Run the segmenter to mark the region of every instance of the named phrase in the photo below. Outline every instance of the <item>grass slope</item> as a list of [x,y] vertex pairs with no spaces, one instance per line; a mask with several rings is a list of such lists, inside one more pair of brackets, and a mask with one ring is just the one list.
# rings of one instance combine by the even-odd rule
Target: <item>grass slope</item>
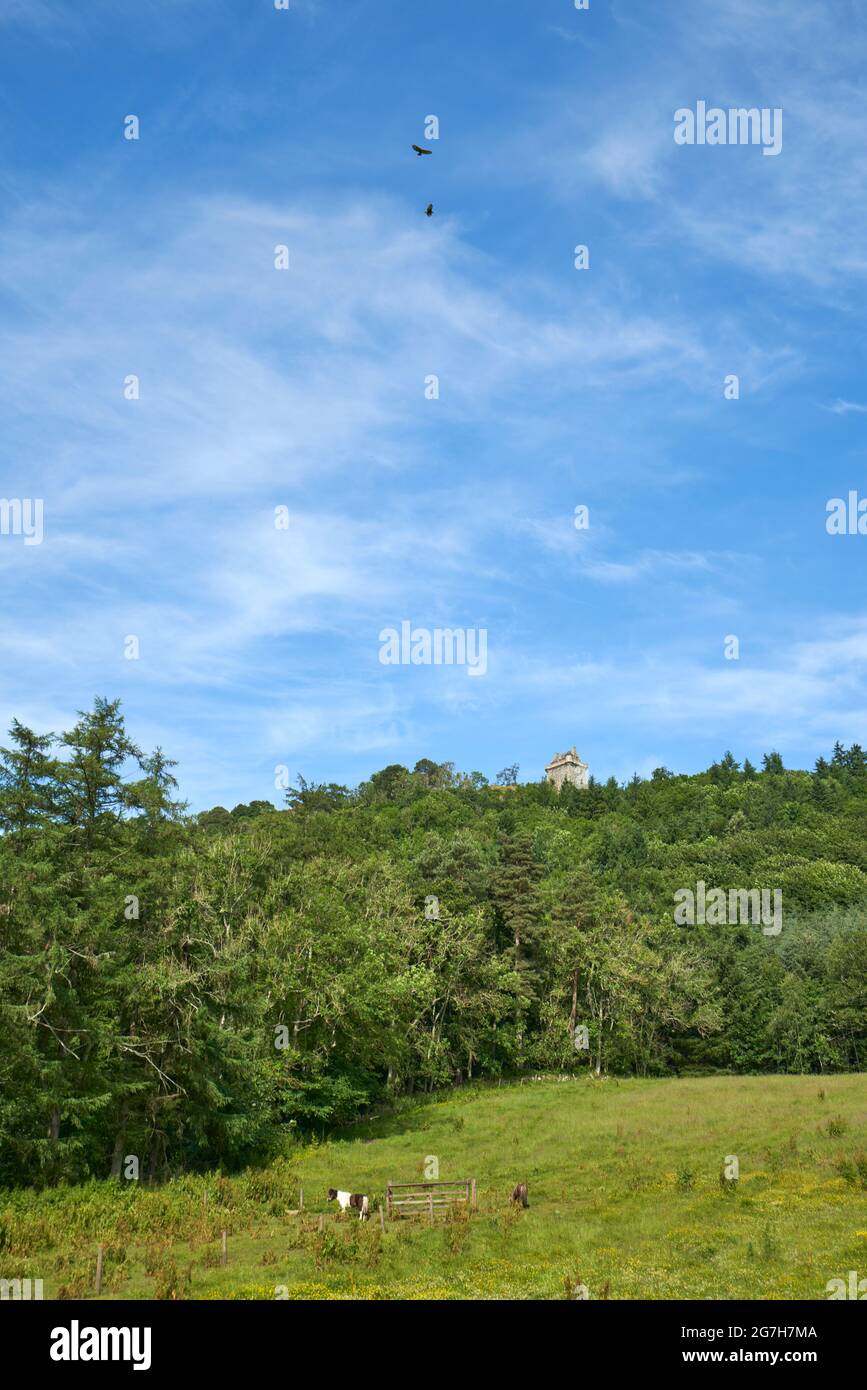
[[[306,1148],[258,1173],[180,1179],[156,1190],[101,1182],[44,1192],[0,1192],[0,1277],[43,1277],[46,1297],[85,1297],[92,1289],[96,1242],[107,1245],[103,1297],[274,1298],[278,1285],[288,1298],[561,1298],[566,1280],[582,1280],[596,1298],[608,1283],[611,1299],[823,1299],[828,1279],[867,1270],[867,1077],[851,1073],[826,1079],[810,1076],[634,1080],[557,1079],[462,1091],[356,1128],[351,1137]],[[323,1198],[329,1185],[370,1192],[375,1207],[388,1181],[420,1179],[427,1155],[437,1155],[441,1178],[478,1178],[479,1212],[470,1219],[391,1222],[382,1236],[377,1221],[337,1220]],[[722,1190],[718,1179],[725,1155],[737,1155],[741,1180],[733,1193]],[[530,1210],[511,1210],[508,1193],[520,1178],[529,1181]],[[219,1234],[229,1230],[229,1264],[219,1265]],[[290,1216],[300,1183],[306,1196],[304,1216]],[[318,1230],[318,1212],[328,1212],[323,1233]]]

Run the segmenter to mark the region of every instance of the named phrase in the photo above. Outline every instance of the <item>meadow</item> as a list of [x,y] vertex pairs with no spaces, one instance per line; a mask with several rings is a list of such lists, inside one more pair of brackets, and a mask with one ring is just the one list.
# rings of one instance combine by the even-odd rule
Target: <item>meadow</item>
[[[0,1278],[43,1278],[45,1298],[92,1298],[97,1244],[104,1244],[103,1299],[559,1299],[580,1280],[594,1299],[825,1299],[827,1280],[867,1269],[867,1082],[863,1073],[831,1076],[722,1076],[652,1080],[578,1077],[465,1087],[401,1106],[323,1143],[298,1145],[264,1168],[233,1175],[186,1175],[153,1187],[120,1181],[0,1192]],[[446,1218],[388,1221],[383,1233],[376,1212],[387,1182],[420,1180],[428,1157],[436,1156],[442,1179],[477,1177],[479,1210]],[[332,1185],[370,1193],[373,1219],[338,1218],[325,1193]],[[508,1196],[518,1180],[529,1182],[530,1209],[512,1208]],[[732,1155],[739,1161],[737,1185],[721,1181],[723,1162]],[[221,1265],[221,1231],[228,1231],[228,1264]]]

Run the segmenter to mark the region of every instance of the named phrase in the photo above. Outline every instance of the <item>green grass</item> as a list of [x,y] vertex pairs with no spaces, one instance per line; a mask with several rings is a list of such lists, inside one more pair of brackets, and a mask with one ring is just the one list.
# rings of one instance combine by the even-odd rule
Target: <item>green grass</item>
[[[103,1297],[274,1298],[278,1286],[291,1298],[562,1299],[566,1279],[614,1299],[824,1299],[826,1282],[853,1269],[867,1277],[867,1077],[843,1075],[645,1080],[552,1080],[461,1091],[354,1129],[350,1137],[300,1149],[266,1170],[230,1177],[183,1178],[155,1190],[104,1183],[41,1192],[0,1192],[0,1277],[42,1277],[47,1298],[90,1295],[98,1241],[106,1245]],[[390,1222],[382,1235],[375,1213],[387,1182],[419,1179],[427,1155],[437,1155],[441,1179],[477,1177],[480,1211],[468,1219]],[[374,1215],[364,1227],[354,1218],[337,1219],[324,1198],[330,1184],[371,1193]],[[734,1190],[720,1187],[720,1171],[726,1155],[737,1155],[741,1177]],[[530,1210],[513,1210],[507,1200],[518,1179],[529,1183]],[[219,1265],[219,1235],[229,1230],[229,1265]],[[299,1184],[304,1188],[304,1216],[286,1215],[296,1204]],[[327,1213],[324,1232],[318,1231],[318,1212]]]

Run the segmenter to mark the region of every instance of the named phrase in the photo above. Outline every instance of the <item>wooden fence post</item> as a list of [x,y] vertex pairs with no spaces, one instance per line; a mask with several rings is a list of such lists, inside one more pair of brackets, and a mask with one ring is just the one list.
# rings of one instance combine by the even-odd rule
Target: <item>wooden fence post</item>
[[433,1194],[432,1189],[429,1193],[429,1215],[430,1223],[433,1224],[434,1220],[434,1209]]
[[325,1219],[323,1214],[319,1215],[318,1229],[321,1234],[324,1230],[324,1221]]
[[102,1244],[98,1244],[95,1283],[95,1293],[98,1297],[101,1293],[103,1270],[104,1248]]
[[227,1242],[227,1232],[224,1228],[222,1232],[222,1245],[221,1264],[226,1267],[228,1259]]
[[471,1211],[477,1211],[477,1193],[476,1180],[474,1177],[471,1181]]
[[304,1204],[304,1200],[303,1187],[300,1187],[299,1192],[299,1210],[303,1213]]
[[385,1228],[385,1224],[383,1207],[380,1202],[378,1205],[380,1225],[380,1229],[384,1234]]

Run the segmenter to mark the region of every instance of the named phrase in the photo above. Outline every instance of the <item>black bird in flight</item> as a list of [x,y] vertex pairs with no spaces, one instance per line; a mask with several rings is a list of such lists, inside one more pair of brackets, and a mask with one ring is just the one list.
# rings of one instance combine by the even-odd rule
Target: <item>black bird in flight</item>
[[418,157],[432,154],[432,150],[420,147],[414,143],[411,147],[415,152]]
[[433,207],[432,203],[427,206],[426,211],[426,216],[431,217],[433,214]]

